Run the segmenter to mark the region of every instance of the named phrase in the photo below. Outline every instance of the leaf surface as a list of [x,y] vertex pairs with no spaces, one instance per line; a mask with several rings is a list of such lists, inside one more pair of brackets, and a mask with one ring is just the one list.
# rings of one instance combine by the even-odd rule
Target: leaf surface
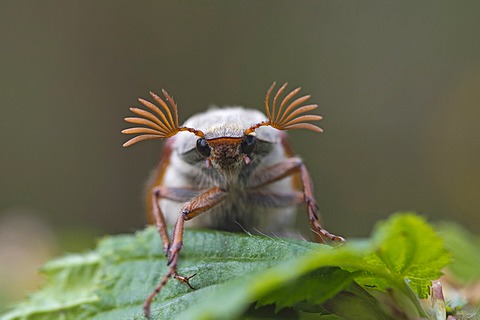
[[[450,256],[443,246],[443,242],[422,217],[408,213],[395,215],[375,228],[370,240],[349,240],[345,246],[334,247],[289,239],[270,238],[201,230],[186,230],[179,262],[179,273],[186,276],[197,274],[190,282],[197,290],[191,289],[175,280],[171,279],[152,303],[152,319],[233,319],[244,316],[255,319],[254,315],[267,310],[272,316],[286,314],[289,319],[330,319],[354,317],[358,319],[394,319],[397,311],[390,304],[412,309],[409,314],[416,316],[424,314],[417,297],[425,293],[431,280],[438,277],[440,270],[449,260]],[[166,262],[156,228],[149,227],[135,235],[112,236],[104,238],[94,251],[81,255],[69,256],[52,261],[43,268],[49,283],[41,290],[3,316],[2,319],[143,319],[143,302],[167,271]]]

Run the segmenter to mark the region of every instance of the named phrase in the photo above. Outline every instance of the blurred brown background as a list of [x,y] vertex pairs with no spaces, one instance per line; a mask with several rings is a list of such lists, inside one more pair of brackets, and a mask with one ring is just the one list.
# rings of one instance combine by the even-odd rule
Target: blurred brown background
[[148,97],[148,91],[165,88],[176,97],[182,120],[210,105],[240,104],[263,110],[264,93],[273,81],[289,81],[291,87],[300,85],[320,106],[325,134],[319,135],[304,131],[290,132],[290,139],[297,153],[304,158],[315,180],[317,196],[325,224],[330,231],[349,237],[366,236],[376,221],[395,211],[409,209],[422,213],[433,221],[443,219],[457,220],[475,232],[480,232],[480,150],[479,146],[480,90],[480,8],[479,2],[423,1],[419,2],[347,1],[198,1],[145,1],[139,2],[97,1],[0,1],[0,273],[0,305],[23,296],[25,290],[36,285],[35,270],[51,256],[67,251],[80,251],[93,246],[96,237],[106,234],[135,231],[146,224],[141,193],[145,180],[159,158],[162,143],[150,141],[128,149],[120,147],[127,137],[120,135],[129,106],[139,106],[136,97]]

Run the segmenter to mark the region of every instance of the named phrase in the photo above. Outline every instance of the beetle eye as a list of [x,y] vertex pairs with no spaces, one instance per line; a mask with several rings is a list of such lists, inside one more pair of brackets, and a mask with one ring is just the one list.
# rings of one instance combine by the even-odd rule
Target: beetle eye
[[248,154],[252,153],[255,147],[256,140],[255,136],[251,135],[245,135],[242,140],[241,145],[241,152],[248,155]]
[[201,155],[205,157],[209,157],[210,156],[210,152],[211,150],[205,138],[201,138],[197,140],[196,147],[198,151]]

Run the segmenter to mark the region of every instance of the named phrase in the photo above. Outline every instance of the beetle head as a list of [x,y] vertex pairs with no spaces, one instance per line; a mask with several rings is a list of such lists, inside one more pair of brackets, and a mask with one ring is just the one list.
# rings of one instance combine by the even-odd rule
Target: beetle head
[[205,166],[209,167],[212,166],[218,171],[227,173],[228,172],[233,173],[237,172],[245,165],[249,165],[251,161],[250,155],[254,152],[256,144],[256,139],[254,135],[250,134],[251,135],[246,135],[242,138],[223,137],[221,138],[209,139],[201,138],[197,140],[196,148],[199,153],[206,158],[205,162]]

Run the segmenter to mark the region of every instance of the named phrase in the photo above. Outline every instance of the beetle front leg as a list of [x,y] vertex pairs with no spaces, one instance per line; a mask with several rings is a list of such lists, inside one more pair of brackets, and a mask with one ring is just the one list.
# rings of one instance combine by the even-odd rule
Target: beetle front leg
[[253,184],[248,188],[255,189],[268,185],[292,175],[300,173],[302,183],[304,203],[307,207],[307,212],[309,221],[312,227],[312,231],[316,234],[318,240],[325,243],[325,239],[327,238],[333,241],[345,242],[344,238],[330,233],[321,226],[317,214],[318,209],[313,194],[313,185],[310,176],[306,167],[300,158],[292,157],[257,172],[252,177]]
[[332,241],[336,241],[345,242],[345,239],[343,237],[332,234],[325,229],[320,225],[318,216],[317,215],[318,206],[317,205],[313,195],[313,186],[311,178],[305,165],[302,163],[300,166],[301,177],[304,191],[304,195],[305,203],[307,207],[308,217],[313,230],[319,238],[319,240],[325,243],[325,238],[331,239]]
[[167,261],[168,270],[167,274],[163,277],[161,281],[145,301],[144,306],[144,313],[146,318],[149,319],[150,315],[150,307],[154,298],[161,290],[172,276],[181,282],[186,284],[193,289],[189,282],[189,281],[194,275],[188,277],[182,276],[177,273],[177,267],[180,251],[183,245],[183,233],[185,221],[190,219],[211,208],[219,204],[225,197],[227,193],[223,190],[217,187],[214,187],[197,196],[183,206],[181,213],[175,225],[172,237],[172,241],[167,252],[168,263]]
[[189,200],[201,193],[201,191],[193,189],[185,188],[173,188],[160,186],[156,186],[152,191],[151,196],[151,203],[152,213],[154,217],[156,227],[162,241],[164,254],[167,254],[170,247],[170,241],[167,228],[165,217],[159,205],[159,201],[162,199],[166,199],[179,202],[184,202]]
[[164,214],[162,212],[159,205],[159,200],[165,195],[162,192],[163,188],[159,187],[152,191],[151,201],[152,205],[151,206],[153,215],[155,220],[155,224],[158,232],[162,241],[163,247],[163,251],[166,255],[170,246],[170,242],[166,223]]

